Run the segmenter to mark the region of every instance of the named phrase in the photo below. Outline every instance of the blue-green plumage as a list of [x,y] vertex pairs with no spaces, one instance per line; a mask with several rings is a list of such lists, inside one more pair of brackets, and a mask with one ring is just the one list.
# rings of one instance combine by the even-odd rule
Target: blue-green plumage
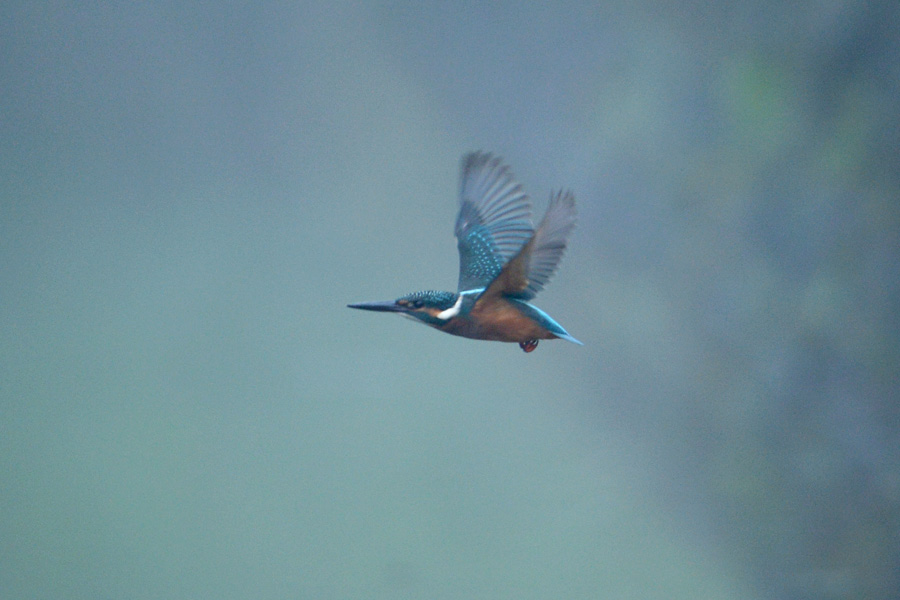
[[561,192],[552,197],[544,218],[536,229],[532,226],[530,201],[504,164],[489,154],[477,152],[465,156],[462,163],[460,189],[460,208],[455,227],[460,260],[458,292],[436,291],[415,292],[392,301],[351,304],[352,308],[399,313],[451,334],[475,339],[516,342],[528,353],[536,348],[538,339],[562,339],[581,344],[548,315],[528,302],[544,287],[554,272],[566,248],[567,238],[575,224],[574,196],[569,192]]
[[441,291],[426,290],[411,293],[398,299],[398,301],[406,302],[415,307],[430,306],[443,310],[451,307],[456,301],[458,294],[446,291]]

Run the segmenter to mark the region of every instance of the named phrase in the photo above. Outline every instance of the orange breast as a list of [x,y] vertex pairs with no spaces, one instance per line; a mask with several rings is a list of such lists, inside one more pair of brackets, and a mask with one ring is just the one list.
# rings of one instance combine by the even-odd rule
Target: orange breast
[[441,328],[445,332],[469,338],[508,342],[523,342],[535,339],[549,339],[557,337],[527,317],[512,304],[504,299],[495,299],[489,302],[477,302],[470,313],[466,317],[453,319]]

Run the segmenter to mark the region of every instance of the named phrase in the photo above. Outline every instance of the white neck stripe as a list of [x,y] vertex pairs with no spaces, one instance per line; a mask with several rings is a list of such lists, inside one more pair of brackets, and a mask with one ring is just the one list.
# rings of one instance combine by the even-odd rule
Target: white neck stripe
[[448,320],[456,316],[460,313],[463,296],[461,293],[453,306],[437,314],[436,317],[442,320]]

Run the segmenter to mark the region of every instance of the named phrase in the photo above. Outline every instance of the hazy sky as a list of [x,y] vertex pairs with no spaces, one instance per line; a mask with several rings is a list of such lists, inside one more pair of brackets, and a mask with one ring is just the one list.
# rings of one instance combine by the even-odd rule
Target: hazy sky
[[[0,537],[0,596],[7,598],[706,598],[895,597],[900,495],[897,395],[898,120],[900,4],[838,1],[811,6],[771,3],[571,3],[553,8],[540,3],[154,3],[139,5],[6,2],[0,10]],[[395,317],[347,310],[347,302],[389,299],[419,289],[454,289],[458,272],[454,228],[459,157],[478,148],[504,156],[542,214],[551,190],[567,187],[576,194],[581,219],[558,274],[535,301],[586,346],[546,341],[528,356],[515,345],[457,339]]]

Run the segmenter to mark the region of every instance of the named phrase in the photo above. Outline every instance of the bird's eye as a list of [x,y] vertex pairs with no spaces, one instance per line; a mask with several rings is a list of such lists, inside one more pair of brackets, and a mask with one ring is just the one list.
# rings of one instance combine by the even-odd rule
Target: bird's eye
[[417,309],[422,308],[423,304],[422,300],[417,299],[412,301],[412,306]]

